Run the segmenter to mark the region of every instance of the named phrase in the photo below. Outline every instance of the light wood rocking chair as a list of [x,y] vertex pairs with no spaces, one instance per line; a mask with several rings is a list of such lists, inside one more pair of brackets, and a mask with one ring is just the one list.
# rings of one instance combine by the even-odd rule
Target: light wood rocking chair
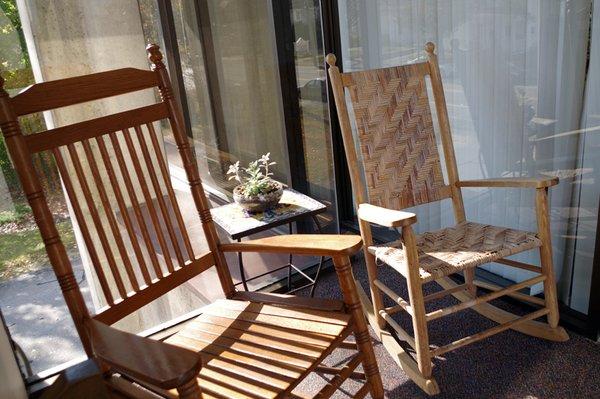
[[[548,216],[548,188],[559,183],[557,178],[509,178],[463,181],[459,180],[440,72],[433,42],[425,45],[428,60],[410,65],[346,73],[341,73],[335,64],[335,56],[330,54],[326,57],[345,148],[363,241],[365,245],[364,254],[369,277],[372,303],[359,285],[361,299],[374,329],[378,331],[383,344],[407,375],[429,394],[438,394],[439,388],[432,374],[432,358],[510,328],[534,336],[556,341],[568,340],[568,335],[558,324],[559,319]],[[461,191],[462,187],[515,187],[536,189],[538,232],[534,233],[470,222],[466,220]],[[500,324],[490,329],[461,339],[441,347],[430,349],[428,335],[428,322],[470,308]],[[416,215],[402,209],[448,198],[452,200],[456,226],[418,235],[413,232],[412,226],[417,220]],[[474,268],[489,262],[496,262],[541,274],[505,289],[474,280]],[[404,299],[377,278],[377,261],[383,261],[407,279],[409,302]],[[493,306],[487,302],[506,294],[539,305],[541,309],[520,317]],[[427,92],[425,76],[430,77],[439,124],[448,182],[444,182]],[[370,223],[401,229],[401,240],[383,245],[374,245]],[[540,249],[541,267],[504,258],[530,249]],[[425,303],[452,294],[460,304],[426,313]],[[412,318],[414,337],[407,333],[390,315],[405,310]],[[519,290],[543,281],[545,300],[521,294]],[[356,147],[345,97],[345,88],[349,93],[356,122],[358,142]],[[421,286],[434,280],[444,289],[425,297]],[[386,328],[387,324],[396,336],[415,350],[416,360],[406,352]],[[457,284],[447,276],[464,272],[465,284]],[[382,294],[389,296],[396,305],[384,308]],[[477,296],[477,285],[490,290],[489,294]],[[547,323],[533,321],[547,314]],[[361,155],[364,171],[358,164]]]
[[[130,397],[147,397],[152,392],[169,397],[196,398],[298,398],[294,389],[310,372],[317,371],[333,376],[315,397],[330,397],[349,376],[366,380],[354,397],[361,398],[370,392],[374,398],[383,398],[383,388],[348,257],[362,248],[359,236],[313,235],[279,236],[231,244],[219,243],[194,157],[158,46],[151,45],[147,48],[153,71],[128,68],[36,84],[10,99],[0,78],[0,127],[42,236],[50,260],[87,355],[98,360],[105,371],[106,381],[112,391]],[[293,253],[333,257],[344,301],[244,292],[236,292],[225,259],[224,252]],[[93,316],[89,314],[32,162],[32,155],[44,151],[53,153],[107,306]],[[110,326],[183,283],[215,266],[225,298],[202,308],[199,316],[180,327],[176,326],[162,341],[127,333]],[[163,100],[155,104],[25,136],[18,122],[20,116],[141,90],[157,87]],[[169,177],[168,169],[154,123],[162,120],[170,122],[209,249],[206,253],[194,254]],[[352,354],[347,363],[338,368],[323,366],[322,361],[336,348],[351,349]],[[149,217],[143,217],[140,198],[149,209]],[[82,214],[86,208],[91,216],[91,224]],[[152,234],[157,238],[159,245],[153,245]],[[117,209],[121,216],[122,226],[118,224]],[[351,333],[355,341],[344,341]],[[362,364],[363,373],[355,369]]]

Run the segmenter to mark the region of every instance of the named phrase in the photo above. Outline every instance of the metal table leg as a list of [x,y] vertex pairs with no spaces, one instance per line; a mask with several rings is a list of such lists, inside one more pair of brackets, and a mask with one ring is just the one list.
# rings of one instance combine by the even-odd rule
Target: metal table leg
[[[248,287],[244,269],[242,252],[238,252],[238,263],[240,274],[241,280],[245,291],[248,291]],[[241,238],[240,238],[236,240],[238,241],[236,242],[241,242]]]
[[[322,266],[324,262],[324,256],[321,256],[320,260],[314,279],[310,292],[310,297],[314,297],[315,290],[317,285],[321,270]],[[322,228],[315,214],[314,216],[313,214],[312,218],[317,228],[317,230],[321,235],[322,233]]]
[[[292,280],[291,282],[292,272],[293,254],[289,253],[288,263],[288,267],[287,286],[287,290],[289,293],[292,289]],[[290,235],[293,234],[293,227],[291,221],[288,225]]]
[[[296,291],[310,287],[310,297],[314,296],[316,285],[320,276],[325,257],[321,256],[314,278],[312,278],[304,273],[304,272],[293,265],[293,254],[289,253],[288,264],[270,272],[274,272],[282,269],[287,266],[288,271],[287,276],[287,293],[292,293]],[[255,276],[249,279],[246,278],[243,260],[243,254],[238,251],[238,263],[241,281],[242,282],[235,285],[242,284],[245,291],[249,291],[248,286],[248,281],[268,274],[269,272],[264,273],[258,276]],[[294,269],[305,278],[311,282],[297,288],[293,288],[292,283],[292,269]],[[323,233],[322,228],[316,216],[311,216],[319,234]],[[293,235],[293,224],[291,221],[288,225],[289,233]],[[237,242],[242,242],[241,238],[237,238]]]

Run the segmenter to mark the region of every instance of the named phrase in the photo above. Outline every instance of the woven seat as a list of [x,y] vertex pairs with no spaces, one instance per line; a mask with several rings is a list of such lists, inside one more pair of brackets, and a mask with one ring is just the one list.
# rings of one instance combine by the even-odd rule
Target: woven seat
[[[541,246],[541,242],[535,233],[488,225],[469,222],[463,222],[455,226],[421,234],[416,236],[416,242],[419,259],[419,273],[422,280],[427,282],[470,268],[485,264],[521,252]],[[409,276],[406,267],[405,256],[401,240],[378,246],[370,246],[369,250],[376,258],[392,267],[405,276]]]

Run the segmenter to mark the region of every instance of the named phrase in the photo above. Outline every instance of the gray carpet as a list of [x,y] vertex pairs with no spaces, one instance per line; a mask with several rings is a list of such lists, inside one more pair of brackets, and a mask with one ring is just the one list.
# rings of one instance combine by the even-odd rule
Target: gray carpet
[[[437,380],[442,393],[436,398],[600,398],[600,344],[571,332],[569,341],[562,343],[551,342],[528,336],[509,330],[487,339],[446,354],[434,361],[433,375]],[[429,333],[432,345],[444,345],[465,335],[491,327],[495,324],[469,309],[443,318],[430,323]],[[428,398],[399,368],[379,342],[375,340],[375,349],[387,398]],[[335,274],[331,272],[323,275],[314,296],[341,298]],[[402,296],[408,298],[405,281],[389,268],[381,267],[380,278]],[[314,375],[299,387],[302,392],[313,393],[324,384],[326,376]],[[354,260],[354,272],[357,279],[368,289],[366,271],[361,258]],[[527,313],[530,309],[500,300],[491,303],[517,314]],[[351,380],[344,383],[345,393],[338,392],[334,397],[339,398],[351,397],[359,385]],[[344,360],[349,354],[344,351],[336,351],[327,362],[333,365]],[[430,303],[431,309],[456,303],[452,297]],[[405,329],[411,331],[409,317],[395,317]],[[434,282],[425,288],[430,292],[440,290]]]

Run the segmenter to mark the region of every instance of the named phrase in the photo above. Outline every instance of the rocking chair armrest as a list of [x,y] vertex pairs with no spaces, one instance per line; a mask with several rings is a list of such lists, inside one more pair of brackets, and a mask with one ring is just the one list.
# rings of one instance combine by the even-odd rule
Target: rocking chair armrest
[[395,210],[390,209],[369,204],[364,203],[358,205],[358,217],[362,220],[382,226],[389,227],[399,227],[408,226],[416,223],[417,219],[414,213]]
[[192,351],[159,341],[122,331],[93,319],[88,319],[85,323],[95,357],[116,371],[137,380],[165,389],[171,389],[180,387],[196,378],[202,366],[200,356]]
[[541,176],[537,177],[523,177],[501,178],[496,178],[472,180],[459,181],[455,184],[459,187],[505,187],[528,188],[541,188],[550,187],[558,184],[559,180],[557,177],[550,177]]
[[346,256],[354,254],[362,248],[362,241],[360,236],[354,235],[309,234],[298,234],[294,235],[281,235],[234,243],[220,244],[218,248],[224,252],[248,252],[271,253],[281,253],[305,255],[328,256]]

